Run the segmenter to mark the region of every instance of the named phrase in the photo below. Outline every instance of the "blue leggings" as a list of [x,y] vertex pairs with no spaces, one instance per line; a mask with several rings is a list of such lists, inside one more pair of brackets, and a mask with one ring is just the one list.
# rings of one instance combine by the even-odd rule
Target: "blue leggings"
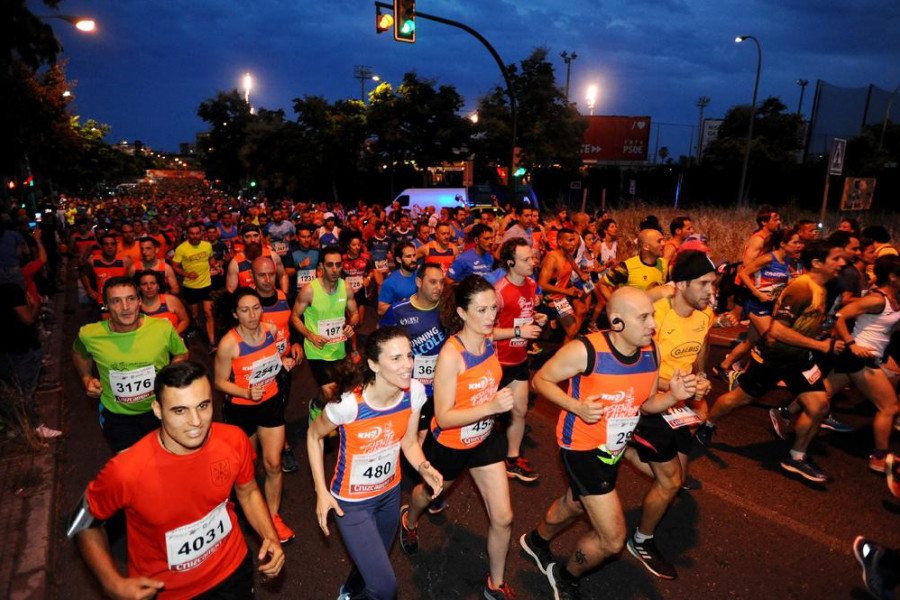
[[397,588],[396,578],[389,557],[389,551],[398,530],[400,498],[400,485],[391,490],[375,498],[361,502],[347,502],[337,500],[345,516],[335,519],[354,565],[353,569],[344,585],[344,591],[349,593],[352,600],[392,600],[396,598]]

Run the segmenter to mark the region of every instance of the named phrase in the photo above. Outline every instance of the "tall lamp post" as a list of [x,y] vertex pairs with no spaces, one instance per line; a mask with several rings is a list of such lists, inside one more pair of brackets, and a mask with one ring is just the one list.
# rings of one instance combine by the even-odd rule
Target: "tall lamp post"
[[597,85],[590,85],[587,91],[586,98],[587,104],[589,111],[590,116],[593,116],[597,98],[598,90]]
[[887,125],[890,115],[891,108],[895,97],[900,89],[900,85],[898,85],[891,94],[886,107],[882,125],[882,128],[879,140],[878,151],[881,151],[883,144]]
[[569,99],[570,72],[571,66],[571,62],[577,58],[577,54],[573,52],[569,55],[565,50],[559,55],[564,61],[566,65],[566,72],[565,95],[567,103]]
[[758,59],[750,113],[746,145],[739,188],[738,203],[741,203],[744,199],[746,178],[749,164],[750,153],[758,89],[762,60],[761,47],[757,38],[751,35],[743,35],[735,38],[735,43],[741,43],[746,40],[752,40],[756,46]]
[[374,74],[371,67],[363,65],[356,65],[354,68],[354,72],[353,77],[360,81],[360,101],[365,103],[365,85],[366,81],[371,80],[376,82],[380,81],[380,77]]
[[698,98],[696,105],[699,111],[698,126],[697,160],[699,165],[701,161],[703,142],[703,116],[705,107],[708,106],[711,100],[709,96],[702,96]]
[[42,20],[57,19],[65,21],[71,24],[81,31],[91,33],[96,31],[96,24],[94,20],[89,18],[69,15],[35,15]]
[[797,113],[798,115],[802,116],[802,109],[805,89],[809,82],[807,79],[797,79],[796,83],[800,88],[800,94]]

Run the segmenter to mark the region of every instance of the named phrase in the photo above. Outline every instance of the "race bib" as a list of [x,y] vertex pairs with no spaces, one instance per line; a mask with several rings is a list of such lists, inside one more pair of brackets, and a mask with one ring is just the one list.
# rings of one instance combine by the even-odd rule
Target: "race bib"
[[689,426],[697,425],[701,423],[700,417],[692,410],[685,406],[675,406],[670,408],[663,416],[664,420],[674,429]]
[[554,301],[554,306],[560,316],[567,315],[574,315],[574,311],[572,307],[567,298],[561,298]]
[[588,279],[584,280],[583,283],[583,289],[585,293],[590,293],[595,289],[595,285],[592,280],[588,278]]
[[475,423],[465,426],[461,430],[461,442],[466,445],[474,445],[480,443],[489,436],[492,430],[494,420],[493,417],[488,417]]
[[606,434],[607,440],[605,449],[611,454],[614,455],[621,453],[627,443],[631,440],[633,433],[639,422],[639,415],[632,417],[615,417],[607,420]]
[[318,333],[327,339],[329,343],[336,343],[346,341],[346,336],[344,335],[345,317],[341,317],[334,319],[324,319],[318,320],[317,325]]
[[398,443],[370,454],[358,454],[353,457],[350,476],[349,491],[353,494],[366,494],[382,490],[390,486],[397,476],[400,444]]
[[384,260],[378,260],[374,261],[374,265],[377,270],[382,271],[387,271],[388,269],[388,262],[385,258]]
[[288,341],[285,339],[281,339],[276,342],[276,344],[279,355],[283,355],[287,352],[288,348]]
[[[514,318],[513,323],[514,328],[517,327],[522,327],[526,325],[533,323],[533,316],[528,318]],[[519,337],[515,337],[510,340],[509,347],[523,347],[527,345],[528,341],[524,338]]]
[[437,358],[437,354],[430,356],[415,356],[414,361],[413,378],[424,384],[431,384],[433,381]]
[[153,365],[127,371],[109,370],[109,376],[110,386],[116,402],[127,404],[139,402],[148,398],[153,394],[156,371]]
[[316,269],[299,269],[297,272],[297,284],[299,288],[310,283],[316,278]]
[[272,242],[272,251],[281,256],[285,256],[288,250],[288,246],[285,242],[281,241]]
[[232,524],[226,508],[227,499],[201,519],[193,523],[181,527],[165,533],[167,559],[170,571],[184,572],[197,567],[216,551],[218,547],[227,537],[232,529]]
[[249,379],[249,385],[266,385],[273,380],[280,371],[282,367],[281,354],[276,354],[267,357],[258,359],[252,363],[251,372]]
[[807,370],[802,372],[802,374],[810,384],[814,384],[821,378],[822,374],[819,368],[815,363],[811,368]]
[[346,283],[354,293],[363,287],[363,277],[358,275],[345,278]]

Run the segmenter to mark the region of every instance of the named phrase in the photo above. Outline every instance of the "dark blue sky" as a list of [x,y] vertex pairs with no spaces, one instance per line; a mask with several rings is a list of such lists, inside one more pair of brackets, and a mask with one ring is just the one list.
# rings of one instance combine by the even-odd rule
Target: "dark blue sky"
[[[240,0],[66,0],[60,7],[61,14],[88,15],[98,20],[98,33],[88,36],[57,20],[52,23],[64,46],[69,78],[76,81],[75,113],[113,126],[108,142],[139,139],[154,148],[176,150],[179,142],[190,141],[205,127],[196,115],[198,104],[221,90],[239,88],[244,71],[254,75],[253,106],[291,111],[292,98],[308,94],[335,99],[359,97],[359,82],[352,77],[354,65],[368,65],[386,81],[398,82],[407,70],[458,88],[469,110],[502,79],[490,55],[475,39],[453,28],[420,19],[416,44],[397,44],[389,34],[375,35],[375,9],[371,0]],[[890,90],[900,83],[900,11],[897,0],[636,0],[609,2],[594,0],[468,1],[420,0],[418,10],[467,23],[488,38],[507,64],[522,60],[537,46],[548,46],[562,87],[566,68],[559,55],[562,50],[579,54],[572,64],[570,96],[586,112],[584,97],[588,85],[598,84],[600,93],[595,114],[648,115],[660,126],[660,145],[668,145],[674,155],[688,152],[692,125],[697,124],[697,97],[710,96],[706,117],[721,117],[731,105],[750,102],[757,56],[752,42],[734,44],[736,34],[755,34],[764,52],[759,98],[777,95],[794,111],[799,100],[798,78],[809,79],[803,110],[808,117],[816,78],[842,86],[863,87],[871,83]],[[33,11],[46,14],[44,7],[32,2]],[[654,149],[657,126],[653,127],[650,149]]]

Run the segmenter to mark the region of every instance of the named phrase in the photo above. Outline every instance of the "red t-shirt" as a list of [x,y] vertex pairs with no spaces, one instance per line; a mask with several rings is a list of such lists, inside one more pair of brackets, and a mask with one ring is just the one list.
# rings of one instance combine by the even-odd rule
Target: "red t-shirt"
[[[526,278],[521,286],[516,286],[505,275],[495,285],[498,302],[498,328],[512,328],[532,323],[534,319],[534,304],[537,286],[536,282],[530,277]],[[528,340],[521,337],[496,341],[498,356],[501,365],[511,366],[518,365],[526,361]]]
[[87,499],[91,514],[100,519],[108,519],[120,509],[126,512],[129,563],[129,577],[144,576],[165,582],[165,588],[158,596],[164,599],[191,598],[218,585],[237,569],[246,555],[247,548],[229,496],[234,485],[248,483],[254,476],[255,454],[247,436],[237,427],[213,422],[207,441],[201,449],[189,455],[173,455],[161,447],[157,432],[150,433],[130,448],[111,459],[87,488]]

